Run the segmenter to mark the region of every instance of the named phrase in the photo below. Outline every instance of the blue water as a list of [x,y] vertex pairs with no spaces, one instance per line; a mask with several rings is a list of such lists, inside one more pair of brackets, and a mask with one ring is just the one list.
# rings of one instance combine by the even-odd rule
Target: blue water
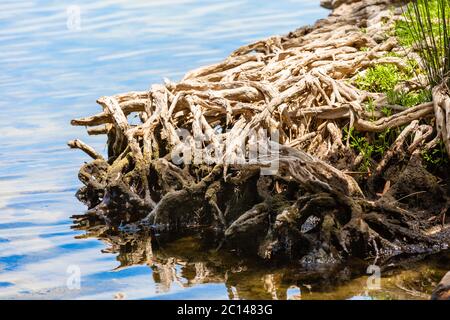
[[[86,209],[73,195],[80,186],[77,177],[79,166],[90,159],[80,152],[68,149],[65,142],[74,138],[80,138],[95,147],[98,151],[105,152],[105,137],[88,137],[83,128],[69,126],[70,119],[93,114],[101,109],[94,102],[100,96],[135,90],[147,90],[152,83],[160,83],[164,77],[178,81],[187,70],[222,60],[232,51],[241,45],[276,34],[282,34],[326,16],[327,11],[319,7],[319,0],[291,0],[269,1],[247,0],[127,0],[22,1],[2,0],[0,4],[0,141],[0,298],[42,298],[47,299],[70,298],[88,298],[111,299],[119,292],[129,299],[153,298],[157,299],[172,298],[190,299],[199,298],[228,298],[227,289],[223,283],[200,284],[186,288],[176,283],[164,291],[152,276],[152,269],[144,265],[113,271],[119,264],[114,254],[100,252],[108,246],[97,239],[74,239],[83,232],[72,230],[70,216],[83,213]],[[68,285],[74,267],[79,269],[80,287]]]

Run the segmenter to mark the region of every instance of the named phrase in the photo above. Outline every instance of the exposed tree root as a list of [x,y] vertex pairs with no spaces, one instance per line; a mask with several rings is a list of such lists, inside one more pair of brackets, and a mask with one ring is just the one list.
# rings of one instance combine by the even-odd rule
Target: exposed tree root
[[449,89],[446,85],[447,81],[445,81],[440,85],[433,89],[433,93],[434,109],[436,122],[436,126],[438,134],[444,143],[447,153],[450,154],[450,93]]
[[[89,126],[88,134],[107,134],[108,160],[77,139],[68,144],[84,151],[95,160],[81,168],[79,176],[85,186],[78,192],[79,198],[89,206],[91,213],[97,214],[114,223],[150,224],[160,230],[183,231],[193,226],[212,226],[225,247],[232,247],[270,259],[275,257],[300,258],[306,261],[332,263],[350,256],[386,258],[402,253],[441,249],[448,244],[449,239],[438,232],[431,235],[426,231],[438,223],[433,217],[448,208],[447,193],[420,165],[420,153],[442,138],[449,149],[450,100],[441,87],[434,90],[434,101],[406,109],[398,108],[389,117],[380,112],[385,96],[356,89],[351,80],[359,71],[378,63],[390,63],[404,68],[404,60],[385,55],[394,50],[401,52],[395,38],[387,36],[401,9],[389,10],[392,1],[372,0],[338,6],[328,18],[318,21],[314,26],[301,28],[283,37],[274,37],[239,48],[222,62],[190,71],[178,84],[167,80],[164,85],[153,85],[149,92],[132,92],[98,99],[103,111],[97,115],[72,121],[73,125]],[[362,132],[376,132],[405,126],[395,142],[379,162],[370,184],[362,188],[348,172],[354,170],[361,159],[343,138],[341,131],[344,125]],[[422,181],[425,189],[412,191],[433,192],[434,205],[425,211],[418,204],[400,202],[409,196],[400,192],[402,179]],[[420,120],[435,116],[438,135],[432,142],[433,128]],[[369,100],[374,101],[379,110],[369,115],[363,105]],[[133,126],[126,118],[137,112],[142,123]],[[248,161],[252,148],[266,146],[258,149],[258,161]],[[374,196],[381,183],[385,186],[381,198]],[[389,173],[390,166],[396,169],[396,174]]]

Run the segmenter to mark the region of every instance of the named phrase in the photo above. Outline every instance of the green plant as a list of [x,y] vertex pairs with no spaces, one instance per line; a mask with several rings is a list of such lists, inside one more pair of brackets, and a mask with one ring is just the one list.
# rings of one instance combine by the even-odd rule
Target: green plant
[[432,100],[431,93],[429,90],[421,90],[406,92],[405,91],[389,90],[387,93],[388,104],[397,105],[408,107],[415,106]]
[[437,146],[430,150],[422,152],[422,156],[428,168],[431,169],[442,167],[443,167],[449,163],[448,157],[446,153],[444,144],[441,139],[439,142]]
[[364,74],[359,75],[355,80],[355,84],[359,89],[368,91],[373,92],[387,92],[395,87],[400,81],[408,79],[409,77],[398,69],[395,65],[387,64],[381,64],[367,69]]
[[407,47],[412,46],[415,40],[409,29],[407,21],[399,20],[395,23],[395,34],[401,46]]
[[[403,81],[411,79],[413,75],[421,72],[418,63],[413,60],[408,60],[408,67],[404,70],[399,70],[397,66],[389,64],[383,64],[372,67],[366,70],[365,73],[359,75],[355,80],[355,85],[360,89],[372,92],[381,92],[386,93],[389,104],[399,105],[409,107],[417,105],[432,100],[431,91],[427,90],[403,91],[395,89],[396,85]],[[390,109],[383,109],[382,113],[391,115],[392,113]],[[373,102],[371,107],[370,103],[366,105],[366,109],[370,112],[369,108],[373,107]],[[393,53],[391,54],[394,56],[397,54]]]
[[368,172],[375,160],[379,160],[394,142],[402,128],[394,129],[387,129],[380,133],[374,133],[364,136],[353,128],[349,130],[346,126],[343,130],[343,139],[345,142],[348,138],[350,147],[363,157],[359,169],[364,172]]
[[371,121],[374,121],[375,119],[375,106],[374,99],[370,97],[369,97],[367,102],[365,103],[365,107],[366,111],[370,113],[371,115]]
[[375,138],[374,147],[375,155],[381,158],[395,140],[397,136],[397,132],[394,130],[389,128],[378,134],[377,133]]
[[[400,42],[407,45],[413,44],[417,47],[417,51],[423,61],[425,71],[430,85],[434,86],[441,83],[450,73],[450,0],[414,0],[405,9],[403,14],[406,21],[396,25],[397,34],[401,40]],[[450,79],[448,83],[450,86]]]
[[392,51],[391,51],[387,53],[386,52],[385,57],[403,57],[402,55],[396,52]]
[[[413,45],[416,41],[416,37],[414,32],[412,32],[411,28],[415,29],[420,28],[420,21],[416,18],[414,5],[418,6],[420,10],[418,11],[427,11],[431,19],[432,27],[433,32],[437,34],[439,27],[437,19],[439,15],[438,6],[438,0],[414,0],[415,3],[410,3],[403,12],[404,20],[397,20],[395,26],[394,30],[397,37],[401,45],[409,47]],[[428,5],[428,10],[423,6]]]
[[382,114],[386,117],[388,117],[392,115],[392,109],[386,106],[382,106],[384,107],[381,109]]
[[359,169],[364,172],[366,172],[370,169],[372,162],[372,154],[374,150],[373,146],[369,143],[365,137],[361,136],[361,134],[352,128],[348,129],[346,126],[344,129],[344,140],[347,140],[349,138],[350,143],[350,147],[354,149],[363,156]]
[[416,60],[412,59],[408,59],[407,62],[407,71],[411,76],[419,74],[424,72],[424,71],[420,66],[419,62]]

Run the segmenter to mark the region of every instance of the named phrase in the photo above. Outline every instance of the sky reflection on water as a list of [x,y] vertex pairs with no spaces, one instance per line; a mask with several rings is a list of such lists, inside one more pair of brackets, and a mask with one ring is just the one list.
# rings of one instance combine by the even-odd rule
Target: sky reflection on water
[[[0,298],[91,298],[112,299],[117,292],[125,292],[127,298],[228,298],[225,285],[220,283],[194,286],[187,289],[173,284],[169,292],[160,292],[152,279],[152,270],[146,265],[111,272],[118,264],[113,254],[100,254],[105,244],[95,239],[73,239],[82,232],[71,230],[70,215],[82,213],[85,209],[73,196],[80,184],[77,179],[78,168],[88,157],[66,148],[66,141],[80,137],[100,151],[105,151],[104,137],[88,137],[82,128],[71,127],[68,122],[73,118],[92,114],[99,110],[94,101],[100,96],[135,90],[145,90],[165,77],[176,81],[188,70],[223,59],[238,46],[275,34],[283,34],[326,15],[327,11],[319,7],[319,1],[305,0],[262,1],[252,0],[177,0],[37,1],[20,1],[3,0],[0,5],[0,107],[2,114],[0,118]],[[66,284],[68,277],[67,268],[72,265],[80,266],[82,278],[81,290],[68,290]],[[67,24],[67,7],[76,4],[81,12],[80,30],[69,30]]]

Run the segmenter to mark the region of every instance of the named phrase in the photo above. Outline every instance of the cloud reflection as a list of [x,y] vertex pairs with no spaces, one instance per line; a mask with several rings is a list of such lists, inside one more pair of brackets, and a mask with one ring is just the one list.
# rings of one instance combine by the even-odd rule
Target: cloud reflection
[[[150,269],[141,270],[134,266],[130,272],[118,271],[110,278],[106,277],[117,265],[114,256],[99,255],[99,249],[103,246],[96,240],[77,240],[73,238],[77,233],[69,230],[70,216],[86,209],[72,196],[78,187],[77,172],[79,167],[88,157],[65,146],[66,141],[76,137],[84,140],[101,152],[105,152],[104,137],[88,137],[83,129],[69,126],[69,120],[101,110],[94,102],[100,96],[135,90],[145,90],[165,76],[178,81],[188,70],[223,59],[233,50],[246,41],[284,33],[324,16],[328,11],[319,8],[319,1],[195,0],[137,0],[75,1],[81,10],[81,31],[73,32],[67,28],[67,7],[74,3],[63,1],[17,1],[5,0],[0,3],[0,92],[0,217],[0,283],[9,283],[0,287],[0,298],[24,297],[29,298],[75,298],[86,297],[111,299],[117,291],[127,289],[127,298],[147,298],[158,294],[168,298],[179,293],[186,297],[227,297],[224,284],[210,285],[207,290],[189,288],[190,294],[175,285],[167,293],[156,286]],[[65,285],[67,267],[71,264],[79,265],[86,279],[81,292],[68,291]]]

